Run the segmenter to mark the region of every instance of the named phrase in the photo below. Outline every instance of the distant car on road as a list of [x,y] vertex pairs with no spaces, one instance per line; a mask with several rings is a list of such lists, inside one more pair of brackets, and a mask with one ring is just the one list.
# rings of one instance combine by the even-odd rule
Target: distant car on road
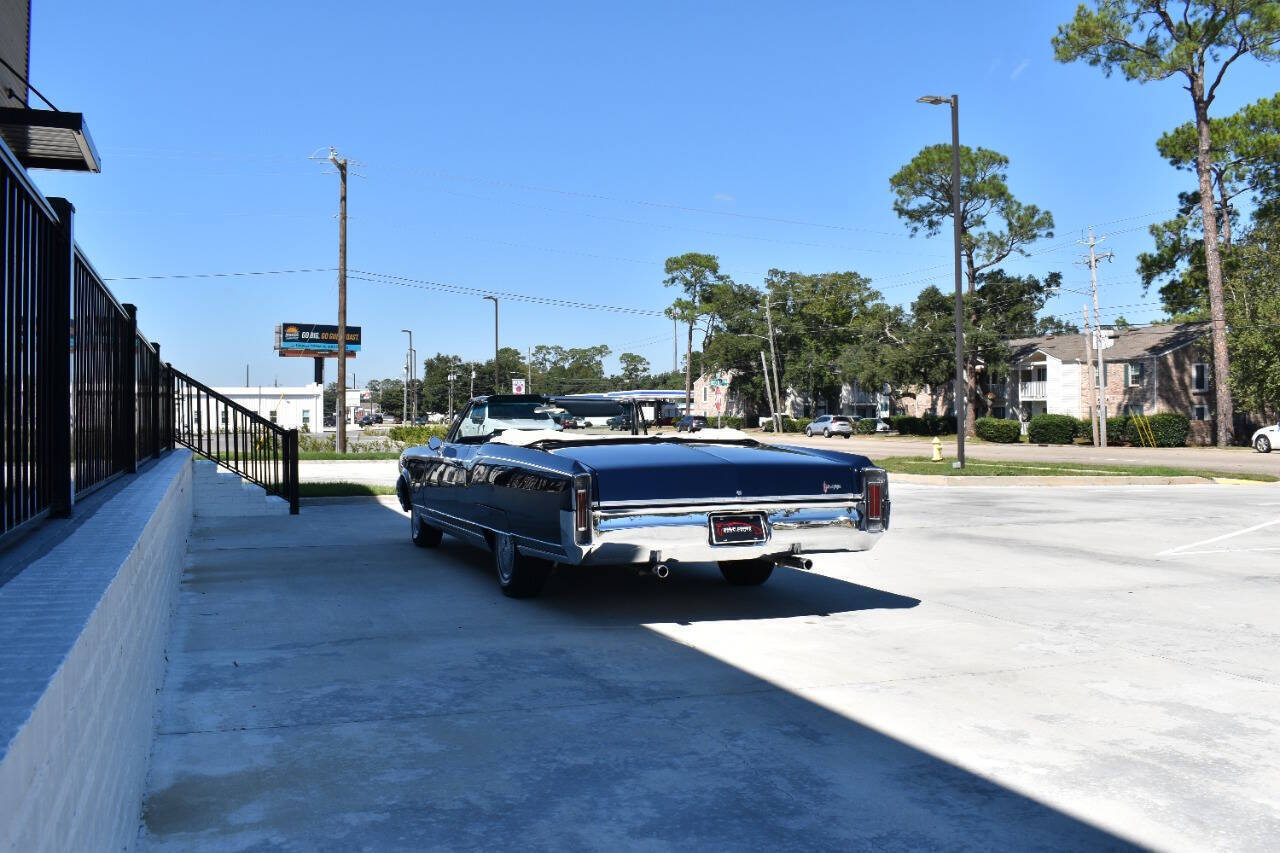
[[805,435],[811,437],[819,433],[828,438],[834,435],[839,435],[847,439],[852,435],[853,428],[850,418],[846,416],[836,415],[821,415],[805,427]]
[[631,427],[631,421],[629,417],[625,415],[617,415],[607,419],[606,424],[610,430],[623,430],[630,431]]
[[890,432],[893,428],[886,422],[879,418],[861,418],[858,422],[870,422],[874,424],[872,431],[877,433],[886,432]]
[[677,432],[695,432],[709,427],[707,418],[703,416],[690,416],[686,415],[676,422],[676,428]]
[[551,414],[551,419],[563,429],[575,429],[583,427],[583,423],[572,415],[565,412],[555,412]]
[[1269,453],[1273,448],[1280,447],[1280,423],[1257,430],[1252,436],[1251,443],[1256,450],[1261,453]]

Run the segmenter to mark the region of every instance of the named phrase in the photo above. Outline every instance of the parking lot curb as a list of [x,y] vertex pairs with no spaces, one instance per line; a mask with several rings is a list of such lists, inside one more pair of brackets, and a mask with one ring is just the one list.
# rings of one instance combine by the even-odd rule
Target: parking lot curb
[[312,497],[302,497],[299,502],[303,506],[324,506],[348,503],[361,503],[371,501],[375,501],[383,505],[400,510],[399,499],[394,495],[352,495],[348,496]]
[[1140,476],[1118,475],[1074,476],[965,476],[898,474],[890,473],[890,482],[957,487],[1013,487],[1017,486],[1072,487],[1154,485],[1203,485],[1216,483],[1213,479],[1191,476]]

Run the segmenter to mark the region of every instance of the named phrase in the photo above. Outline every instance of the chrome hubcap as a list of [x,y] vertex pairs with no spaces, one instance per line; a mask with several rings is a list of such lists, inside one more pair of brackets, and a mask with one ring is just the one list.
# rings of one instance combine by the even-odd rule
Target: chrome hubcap
[[499,535],[496,544],[496,550],[499,575],[504,582],[508,582],[511,578],[514,565],[515,553],[514,543],[510,536],[504,535]]

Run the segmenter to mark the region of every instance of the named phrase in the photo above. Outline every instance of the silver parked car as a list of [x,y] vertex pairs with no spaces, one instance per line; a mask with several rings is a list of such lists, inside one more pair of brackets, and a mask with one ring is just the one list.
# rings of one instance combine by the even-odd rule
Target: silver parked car
[[805,429],[805,434],[811,437],[819,433],[828,438],[834,435],[839,435],[847,439],[854,433],[850,417],[838,415],[821,415],[810,423]]

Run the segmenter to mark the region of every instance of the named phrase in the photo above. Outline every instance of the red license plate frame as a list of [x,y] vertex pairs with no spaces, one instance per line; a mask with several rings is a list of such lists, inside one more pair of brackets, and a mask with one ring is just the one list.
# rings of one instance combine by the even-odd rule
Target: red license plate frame
[[763,512],[740,512],[738,513],[719,513],[710,515],[708,524],[711,545],[722,546],[761,544],[768,540],[768,531]]

